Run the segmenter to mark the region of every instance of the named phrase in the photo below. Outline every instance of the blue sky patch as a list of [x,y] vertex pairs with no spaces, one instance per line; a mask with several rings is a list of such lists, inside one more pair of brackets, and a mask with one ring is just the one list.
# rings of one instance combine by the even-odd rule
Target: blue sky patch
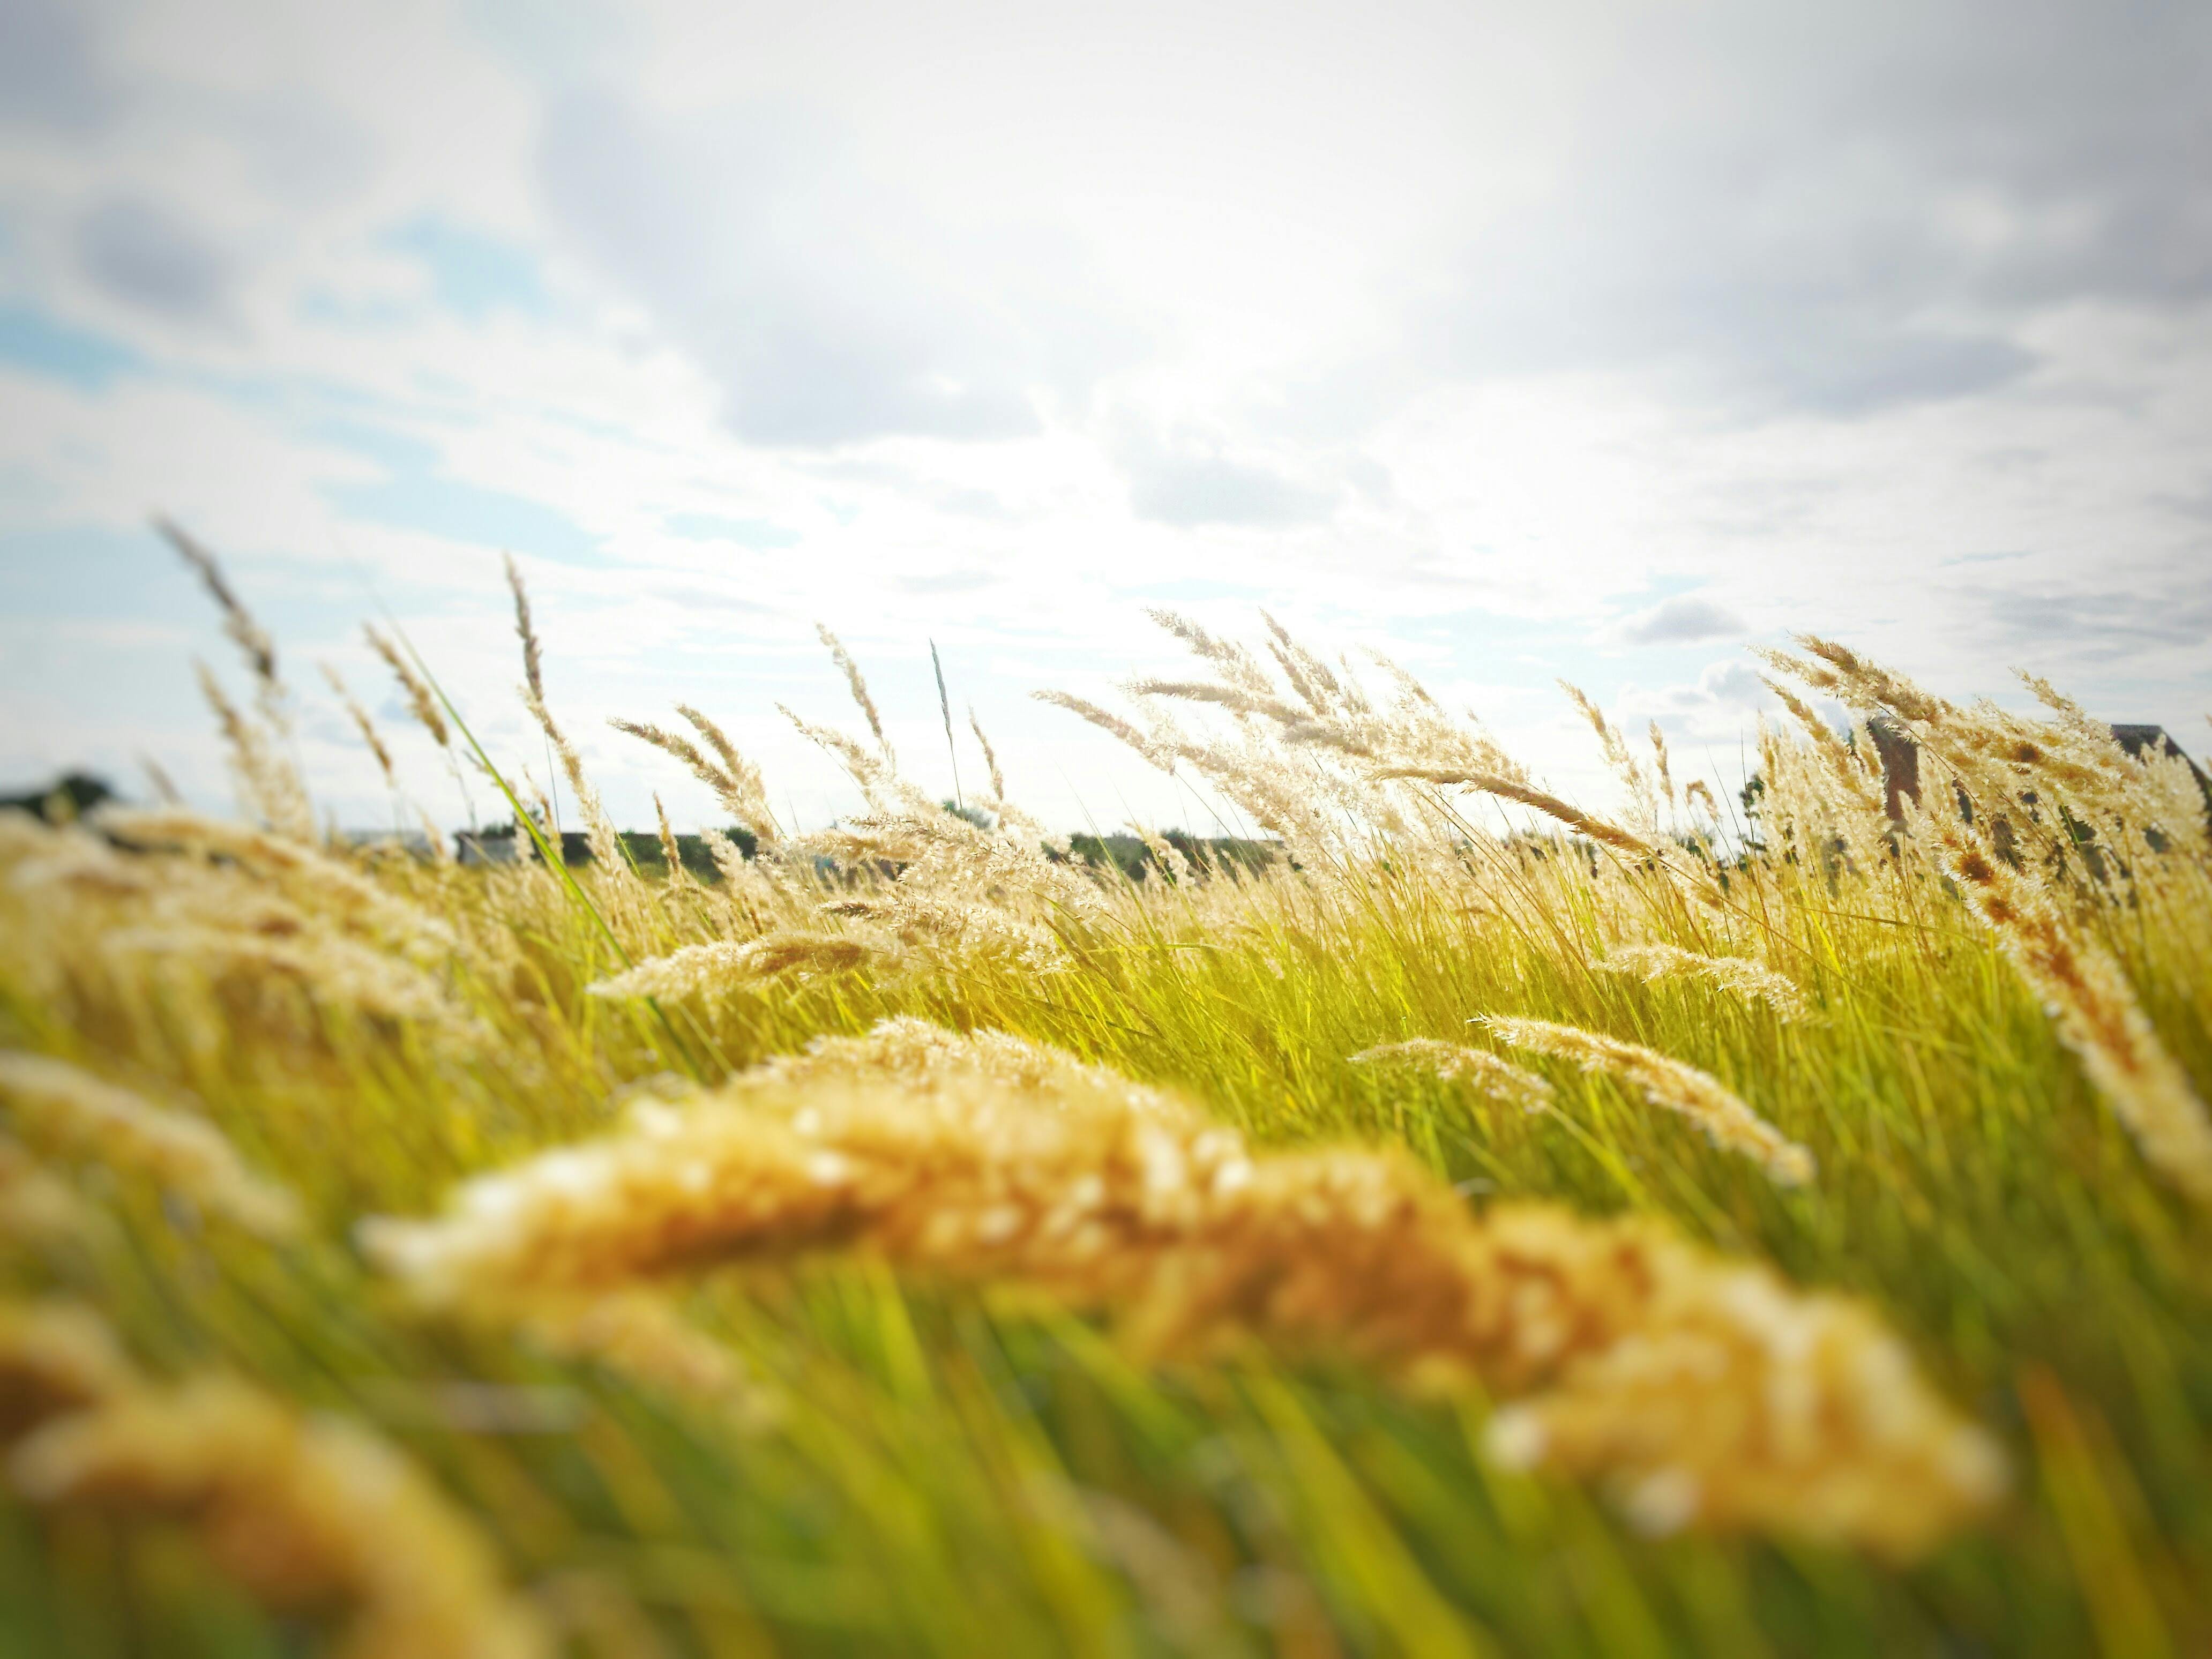
[[17,303],[0,303],[0,362],[89,391],[100,391],[119,375],[144,370],[145,360],[134,349],[106,337],[66,325],[34,307]]
[[325,484],[323,495],[349,519],[526,555],[577,562],[596,562],[600,541],[555,507],[527,496],[479,486],[438,471],[441,456],[436,446],[408,434],[367,422],[333,421],[313,428],[313,437],[375,461],[387,471],[382,479]]
[[579,562],[595,560],[599,541],[556,509],[527,497],[480,487],[441,475],[408,472],[374,482],[325,485],[324,494],[344,515],[355,520],[518,553]]
[[471,324],[479,323],[497,309],[512,309],[530,316],[543,316],[550,309],[536,261],[527,252],[495,238],[454,225],[434,215],[422,216],[398,228],[382,239],[385,246],[416,258],[430,274],[440,304]]
[[663,522],[670,533],[687,539],[702,541],[729,541],[753,550],[775,550],[797,545],[804,538],[799,532],[763,520],[731,518],[699,513],[684,513],[668,515]]

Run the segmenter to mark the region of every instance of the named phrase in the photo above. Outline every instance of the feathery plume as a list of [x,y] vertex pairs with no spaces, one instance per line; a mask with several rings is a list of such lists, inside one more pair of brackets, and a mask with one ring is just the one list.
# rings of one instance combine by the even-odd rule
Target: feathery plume
[[682,860],[680,845],[671,826],[659,797],[656,791],[652,797],[655,809],[658,836],[666,871],[666,879],[672,886],[682,886],[689,878]]
[[887,955],[884,946],[851,933],[828,934],[785,929],[744,943],[716,941],[684,947],[666,956],[643,960],[623,973],[589,985],[587,994],[602,999],[684,998],[712,995],[786,975],[803,979],[859,969]]
[[397,789],[398,784],[392,757],[366,709],[354,697],[337,669],[326,662],[321,665],[321,672],[333,693],[338,699],[377,763],[388,787]]
[[1048,1102],[1091,1095],[1111,1096],[1123,1110],[1180,1119],[1189,1109],[1181,1099],[1059,1048],[993,1029],[961,1033],[910,1015],[880,1020],[864,1036],[842,1037],[817,1036],[799,1054],[773,1056],[729,1079],[724,1089],[738,1093],[835,1084],[894,1083],[913,1095],[936,1095],[981,1079]]
[[932,663],[940,701],[940,713],[946,738],[955,788],[955,806],[964,807],[964,798],[960,788],[957,753],[950,714],[949,698],[939,654],[933,639],[929,642]]
[[230,765],[243,805],[275,832],[306,844],[315,839],[313,816],[306,789],[292,763],[278,751],[268,732],[233,704],[210,669],[197,659],[194,665],[203,696],[218,720],[228,749]]
[[451,749],[451,733],[434,690],[395,641],[370,623],[363,623],[363,633],[373,651],[384,661],[398,680],[412,714],[441,750]]
[[1813,1014],[1801,990],[1784,975],[1748,958],[1705,957],[1662,942],[1614,947],[1595,967],[1601,972],[1633,975],[1647,983],[1669,979],[1700,979],[1746,1000],[1764,1002],[1783,1020],[1806,1020]]
[[837,730],[808,722],[781,702],[777,708],[800,734],[838,759],[872,805],[883,804],[887,789],[896,791],[898,780],[886,757],[871,753],[857,741]]
[[2135,1139],[2154,1171],[2199,1204],[2212,1204],[2212,1121],[2181,1067],[2161,1043],[2116,960],[2068,921],[2042,880],[1995,857],[1976,828],[1931,818],[1927,823],[1943,868],[2052,1018],[2060,1038],[2080,1059],[2091,1080]]
[[543,701],[542,646],[535,631],[526,589],[512,554],[502,554],[503,568],[513,598],[515,614],[515,632],[523,649],[526,684],[531,695]]
[[211,1124],[152,1105],[137,1095],[55,1058],[0,1050],[0,1092],[17,1133],[34,1146],[139,1174],[252,1231],[273,1239],[289,1237],[298,1230],[299,1207],[291,1193],[251,1173],[227,1139]]
[[825,1249],[865,1250],[918,1273],[1029,1286],[1078,1307],[1115,1310],[1138,1350],[1163,1356],[1211,1352],[1243,1333],[1304,1352],[1351,1353],[1427,1392],[1480,1382],[1526,1407],[1496,1438],[1500,1456],[1609,1478],[1650,1524],[1765,1527],[1911,1556],[1984,1509],[2002,1486],[2002,1464],[1990,1443],[1917,1381],[1905,1350],[1860,1304],[1793,1291],[1765,1267],[1721,1260],[1645,1218],[1587,1223],[1547,1206],[1508,1206],[1474,1218],[1443,1184],[1401,1155],[1338,1149],[1261,1153],[1193,1110],[1135,1109],[1122,1092],[1068,1082],[1045,1095],[972,1073],[923,1092],[891,1082],[749,1083],[683,1107],[641,1107],[623,1134],[554,1152],[464,1186],[445,1219],[369,1224],[363,1246],[433,1308],[614,1287],[728,1262],[780,1260]]
[[1156,678],[1140,678],[1129,682],[1124,689],[1133,697],[1160,697],[1215,704],[1237,714],[1257,714],[1286,726],[1302,726],[1309,724],[1305,715],[1271,694],[1251,691],[1242,687],[1202,681],[1177,681]]
[[864,714],[886,763],[895,765],[892,750],[884,732],[881,718],[858,665],[836,635],[826,625],[817,623],[817,635],[844,676],[853,699]]
[[157,801],[165,805],[180,805],[183,801],[182,794],[167,769],[151,755],[141,754],[137,759]]
[[1066,692],[1044,689],[1031,694],[1036,700],[1066,709],[1121,741],[1158,769],[1172,776],[1176,768],[1176,756],[1165,745],[1133,726],[1127,720],[1082,698]]
[[22,1243],[46,1243],[83,1237],[100,1225],[97,1214],[69,1184],[42,1166],[27,1149],[10,1138],[0,1134],[0,1235]]
[[515,605],[517,635],[523,644],[526,680],[518,691],[526,709],[539,726],[559,763],[576,802],[593,862],[604,879],[618,880],[634,874],[619,837],[584,769],[580,756],[553,717],[544,695],[540,646],[531,618],[526,590],[520,572],[510,556],[504,567]]
[[994,751],[971,704],[969,708],[970,727],[983,754],[991,783],[993,800],[1003,802],[1006,795],[1005,781]]
[[279,675],[274,641],[233,590],[215,554],[167,517],[155,517],[154,528],[192,568],[224,615],[223,631],[241,653],[253,675],[264,716],[280,734],[289,727],[285,710],[286,692]]
[[602,1295],[518,1304],[503,1322],[556,1358],[599,1364],[611,1373],[666,1395],[706,1403],[753,1426],[773,1414],[768,1395],[753,1383],[738,1354],[685,1318],[666,1294],[648,1288],[632,1287]]
[[1486,1051],[1425,1037],[1377,1046],[1349,1056],[1349,1063],[1358,1065],[1399,1065],[1422,1071],[1443,1081],[1468,1081],[1486,1095],[1531,1113],[1548,1109],[1554,1092],[1547,1080]]
[[713,792],[721,806],[764,844],[774,844],[778,838],[777,826],[766,801],[765,789],[758,770],[744,761],[717,726],[690,705],[678,704],[678,708],[715,750],[721,764],[710,761],[689,738],[650,723],[611,718],[609,726],[662,750],[681,763]]
[[1202,659],[1212,664],[1232,685],[1249,693],[1269,696],[1273,690],[1265,672],[1243,645],[1215,637],[1201,626],[1165,608],[1148,608],[1146,613],[1152,621],[1178,639]]
[[1442,786],[1463,786],[1525,805],[1590,838],[1638,857],[1658,858],[1660,850],[1650,842],[1618,825],[1590,816],[1561,799],[1510,778],[1477,772],[1412,767],[1389,767],[1377,771],[1378,777],[1413,779]]
[[125,809],[109,805],[100,809],[94,820],[101,832],[137,848],[176,848],[211,864],[222,860],[270,879],[288,894],[321,913],[339,916],[404,948],[409,956],[431,960],[450,951],[456,941],[450,927],[344,860],[286,838],[267,835],[249,826],[180,809]]
[[1510,1046],[1573,1061],[1586,1073],[1606,1073],[1638,1086],[1650,1104],[1683,1115],[1697,1125],[1717,1146],[1743,1154],[1759,1164],[1778,1186],[1798,1186],[1811,1181],[1815,1169],[1810,1152],[1787,1139],[1711,1074],[1654,1050],[1576,1027],[1530,1019],[1480,1015],[1474,1021]]
[[761,844],[773,846],[781,839],[781,831],[768,801],[766,785],[757,767],[743,757],[720,726],[691,704],[678,703],[677,711],[696,729],[721,762],[716,794],[738,821],[752,832]]
[[972,966],[979,957],[998,957],[1035,975],[1063,971],[1070,963],[1065,950],[1049,932],[993,905],[963,898],[908,890],[903,879],[880,896],[835,899],[819,907],[822,915],[869,921],[896,935],[906,946],[933,950],[950,963]]
[[15,1448],[8,1467],[16,1492],[40,1508],[95,1508],[131,1516],[174,1516],[191,1521],[215,1563],[265,1606],[283,1612],[336,1606],[347,1610],[337,1652],[356,1659],[549,1659],[552,1645],[534,1610],[501,1589],[497,1563],[485,1539],[404,1455],[356,1423],[304,1416],[268,1395],[228,1377],[206,1375],[170,1388],[126,1386],[87,1408],[53,1416]]
[[112,1400],[135,1385],[137,1376],[106,1323],[82,1304],[57,1297],[27,1301],[0,1297],[0,1445],[11,1445],[49,1419]]
[[1656,799],[1650,782],[1620,730],[1607,720],[1600,708],[1586,693],[1563,678],[1557,683],[1594,730],[1600,739],[1606,762],[1627,788],[1633,819],[1641,833],[1655,839],[1657,832]]

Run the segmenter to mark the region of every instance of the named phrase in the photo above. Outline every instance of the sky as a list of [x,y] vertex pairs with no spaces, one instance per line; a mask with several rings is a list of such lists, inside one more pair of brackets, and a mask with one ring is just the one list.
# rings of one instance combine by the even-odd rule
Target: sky
[[2198,754],[2212,738],[2212,8],[2201,3],[1549,0],[1538,3],[720,4],[660,0],[391,0],[373,9],[127,0],[0,1],[0,787],[88,766],[137,791],[149,757],[203,805],[229,798],[194,658],[242,686],[209,603],[148,526],[164,513],[221,552],[300,696],[297,751],[326,813],[349,826],[389,822],[393,808],[320,677],[334,667],[386,726],[415,802],[448,824],[490,810],[443,771],[359,636],[365,617],[401,627],[504,764],[547,770],[520,706],[501,552],[526,573],[546,647],[548,693],[622,823],[714,822],[706,792],[604,722],[697,702],[765,765],[780,808],[809,826],[854,808],[853,790],[776,713],[857,723],[813,625],[835,628],[866,670],[906,769],[930,790],[954,789],[929,653],[944,661],[969,785],[982,769],[961,715],[972,702],[1022,803],[1056,825],[1217,824],[1214,803],[1027,694],[1053,685],[1113,703],[1120,681],[1177,665],[1146,608],[1166,605],[1248,638],[1267,611],[1318,647],[1387,651],[1576,799],[1608,799],[1595,745],[1554,684],[1571,678],[1633,730],[1657,720],[1685,771],[1740,783],[1764,697],[1748,649],[1808,629],[1842,639],[1948,694],[2024,704],[2014,670],[2045,673],[2106,719],[2161,722]]

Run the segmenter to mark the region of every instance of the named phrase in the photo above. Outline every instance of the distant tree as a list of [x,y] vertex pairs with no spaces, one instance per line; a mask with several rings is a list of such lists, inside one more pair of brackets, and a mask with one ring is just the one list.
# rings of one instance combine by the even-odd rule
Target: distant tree
[[16,809],[58,823],[72,822],[106,802],[118,799],[115,790],[103,780],[88,773],[70,770],[46,787],[20,794],[0,796],[0,810]]

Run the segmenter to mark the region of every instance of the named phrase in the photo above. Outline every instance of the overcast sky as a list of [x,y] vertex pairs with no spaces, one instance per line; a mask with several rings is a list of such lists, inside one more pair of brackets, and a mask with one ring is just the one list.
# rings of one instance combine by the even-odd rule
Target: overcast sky
[[[349,823],[387,811],[314,666],[336,665],[397,731],[404,714],[358,641],[357,619],[387,611],[512,762],[545,767],[520,716],[498,553],[511,549],[534,586],[552,697],[624,823],[708,816],[705,794],[602,723],[696,701],[760,756],[794,816],[819,823],[852,799],[774,712],[851,716],[811,624],[838,629],[869,671],[909,769],[949,793],[927,641],[999,743],[1014,793],[1054,821],[1204,823],[1202,805],[1026,692],[1054,684],[1097,696],[1172,659],[1141,612],[1164,603],[1249,634],[1262,605],[1319,644],[1386,648],[1484,719],[1559,786],[1602,801],[1595,756],[1552,684],[1565,675],[1732,785],[1759,702],[1744,647],[1808,629],[1839,635],[1955,696],[2014,693],[2013,667],[2047,672],[2107,718],[2162,721],[2201,753],[2212,698],[2212,6],[2197,3],[1692,3],[726,5],[494,0],[356,7],[0,0],[0,783],[89,763],[130,785],[147,753],[210,804],[227,792],[191,659],[232,670],[207,605],[145,525],[165,511],[217,547],[279,636],[319,793]],[[400,744],[414,793],[449,822],[462,807],[422,742]]]

